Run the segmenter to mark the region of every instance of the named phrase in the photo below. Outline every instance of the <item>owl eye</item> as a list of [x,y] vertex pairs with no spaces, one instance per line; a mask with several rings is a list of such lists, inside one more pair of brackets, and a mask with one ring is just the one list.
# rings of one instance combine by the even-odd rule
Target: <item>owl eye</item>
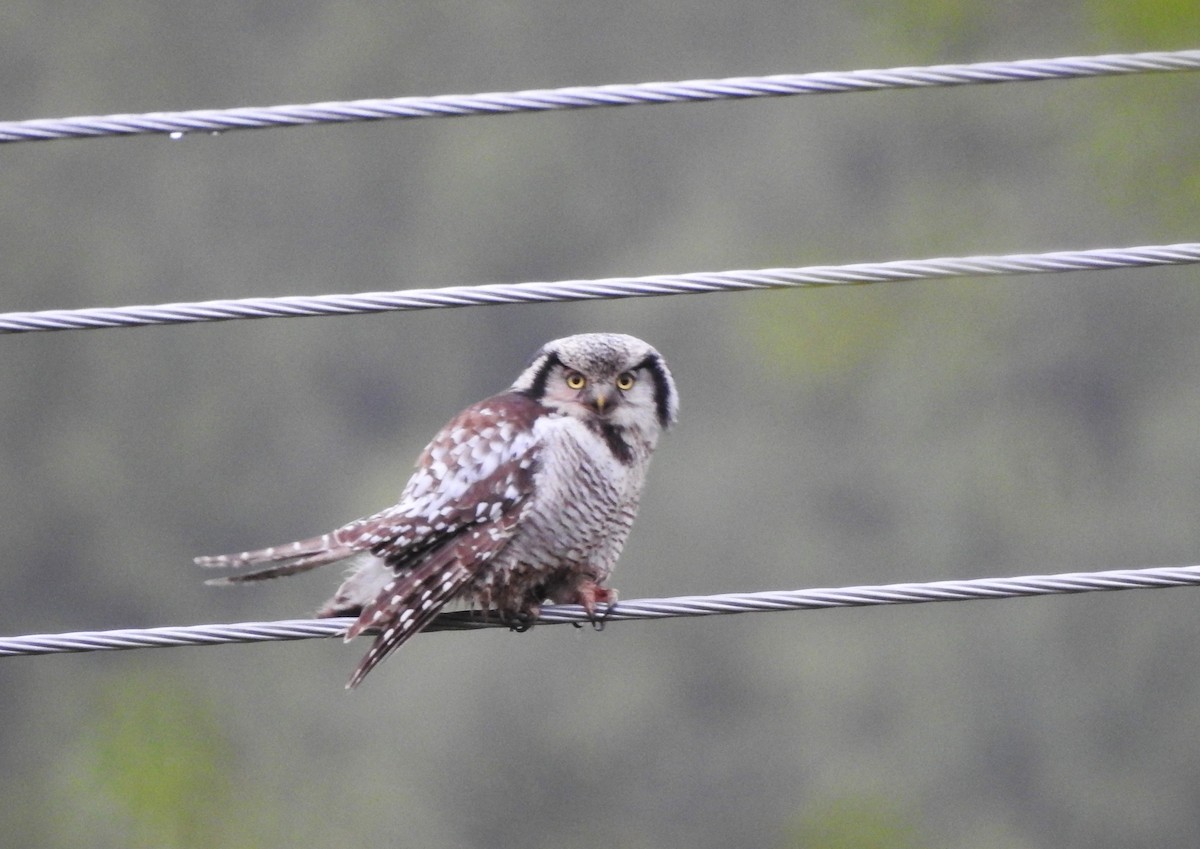
[[566,385],[573,390],[579,390],[583,389],[587,382],[586,377],[578,372],[569,372],[565,379]]
[[616,378],[615,384],[620,391],[627,391],[633,387],[636,381],[636,378],[634,374],[630,372],[624,372]]

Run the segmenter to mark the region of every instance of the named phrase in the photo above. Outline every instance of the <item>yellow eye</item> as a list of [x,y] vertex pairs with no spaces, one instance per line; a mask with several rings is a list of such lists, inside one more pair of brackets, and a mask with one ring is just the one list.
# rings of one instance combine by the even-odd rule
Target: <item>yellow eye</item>
[[583,389],[587,382],[585,376],[577,372],[569,372],[565,379],[566,385],[573,390],[579,390]]
[[616,378],[615,384],[620,391],[627,391],[634,386],[636,379],[635,375],[630,372],[624,372]]

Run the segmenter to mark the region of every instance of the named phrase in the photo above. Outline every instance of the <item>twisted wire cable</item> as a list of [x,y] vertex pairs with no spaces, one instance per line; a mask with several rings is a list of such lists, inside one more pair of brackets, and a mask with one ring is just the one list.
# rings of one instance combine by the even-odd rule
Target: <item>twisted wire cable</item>
[[1090,77],[1153,72],[1186,71],[1200,69],[1200,50],[1171,51],[878,69],[631,84],[617,84],[460,95],[415,96],[306,104],[108,115],[0,122],[0,143],[86,137],[163,133],[178,138],[191,132],[216,133],[231,130],[346,122],[512,113],[830,93]]
[[314,296],[263,297],[108,308],[90,308],[0,313],[0,334],[248,319],[372,313],[501,304],[646,297],[762,289],[809,287],[963,277],[1114,269],[1200,262],[1200,242],[1174,245],[1100,249],[1043,253],[893,261],[832,266],[817,266],[564,281],[497,284]]
[[[799,590],[758,592],[636,600],[615,604],[608,612],[604,622],[778,611],[992,599],[1200,585],[1200,565],[1091,572]],[[131,629],[35,635],[0,638],[0,657],[10,656],[176,646],[292,640],[345,635],[354,618],[323,619]],[[442,613],[427,630],[462,630],[508,626],[493,616],[469,612]],[[588,623],[587,612],[579,605],[556,605],[544,607],[537,624]]]

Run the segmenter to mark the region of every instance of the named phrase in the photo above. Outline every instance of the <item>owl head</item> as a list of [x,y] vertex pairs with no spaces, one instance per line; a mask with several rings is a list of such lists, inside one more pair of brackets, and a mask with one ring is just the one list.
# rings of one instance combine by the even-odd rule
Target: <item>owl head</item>
[[529,395],[551,409],[588,421],[600,420],[614,427],[656,431],[669,427],[676,419],[678,403],[677,392],[669,369],[658,351],[642,340],[625,334],[593,333],[570,336],[551,341],[542,347],[512,387],[513,391]]

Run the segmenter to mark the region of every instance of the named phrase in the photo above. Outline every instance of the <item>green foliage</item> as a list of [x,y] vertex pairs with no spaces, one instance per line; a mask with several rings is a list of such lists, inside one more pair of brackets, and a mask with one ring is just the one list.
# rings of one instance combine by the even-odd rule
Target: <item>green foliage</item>
[[[1106,80],[1077,87],[1078,96],[1058,107],[1057,113],[1026,112],[1025,132],[1042,124],[1065,139],[1066,162],[1083,164],[1088,182],[1076,184],[1080,190],[1092,192],[1119,214],[1137,207],[1140,216],[1180,228],[1169,239],[1189,240],[1200,190],[1200,165],[1183,139],[1193,137],[1197,128],[1194,73]],[[902,1],[878,9],[874,20],[906,63],[970,61],[1021,57],[1014,55],[990,55],[989,41],[1005,33],[1011,36],[1040,22],[1048,26],[1058,19],[1072,27],[1081,46],[1031,47],[1022,55],[1029,58],[1069,53],[1159,51],[1194,48],[1200,40],[1200,5],[1190,0],[1153,0],[1131,3],[1120,0],[1090,0],[1077,6],[1036,7],[1031,4],[986,4],[971,0]],[[1054,93],[1048,91],[1046,103],[1053,103]]]
[[825,379],[851,371],[885,346],[900,328],[902,313],[893,307],[888,297],[855,297],[859,293],[846,291],[810,292],[800,299],[791,292],[765,294],[739,311],[745,338],[753,340],[752,356],[755,363],[767,363],[790,380],[809,381]]
[[1200,32],[1200,5],[1191,0],[1141,0],[1131,3],[1124,0],[1091,0],[1086,6],[1096,33],[1105,44],[1118,43],[1142,50],[1164,50],[1194,48]]
[[[95,837],[112,830],[117,845],[170,848],[220,845],[221,824],[228,816],[231,783],[230,774],[232,750],[205,697],[193,687],[182,684],[174,676],[143,673],[117,677],[95,698],[90,725],[82,730],[78,743],[78,763],[67,780],[80,820],[63,824],[70,830],[79,829]],[[101,817],[99,822],[88,821],[93,814]]]
[[928,842],[921,837],[919,830],[909,816],[894,802],[884,797],[865,795],[847,795],[814,806],[799,819],[782,845],[788,849],[885,849],[928,849]]
[[936,57],[952,56],[966,50],[968,46],[979,41],[1002,13],[995,5],[974,0],[900,0],[880,7],[876,21],[886,25],[887,41],[900,48],[910,47],[934,61],[939,61]]
[[1196,88],[1194,76],[1158,80],[1153,99],[1138,94],[1139,89],[1128,86],[1129,96],[1108,101],[1088,132],[1078,137],[1079,155],[1091,163],[1095,189],[1105,202],[1115,210],[1139,208],[1173,231],[1169,238],[1190,238],[1200,196],[1200,166],[1189,146],[1180,144],[1180,138],[1191,136],[1199,129],[1193,106]]

